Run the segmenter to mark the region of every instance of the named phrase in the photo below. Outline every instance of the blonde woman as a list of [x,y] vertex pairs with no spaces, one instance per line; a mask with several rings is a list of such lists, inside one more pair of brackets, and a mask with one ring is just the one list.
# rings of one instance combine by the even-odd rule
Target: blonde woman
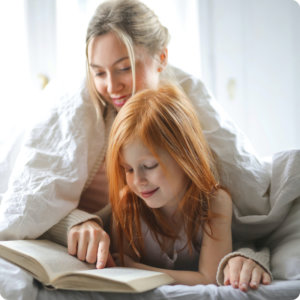
[[[114,118],[134,93],[147,88],[155,89],[164,78],[172,76],[174,81],[178,82],[193,101],[199,115],[206,116],[202,120],[204,130],[207,122],[217,122],[217,117],[210,118],[213,107],[203,84],[177,69],[168,66],[168,51],[169,33],[150,9],[138,0],[114,0],[105,2],[98,7],[89,25],[86,38],[87,80],[82,86],[78,86],[72,93],[60,98],[55,108],[29,134],[26,138],[12,172],[5,175],[9,182],[1,204],[0,239],[36,238],[49,229],[48,237],[64,244],[68,243],[69,252],[82,260],[97,262],[97,267],[105,267],[109,256],[110,238],[101,227],[101,220],[96,216],[87,212],[93,213],[105,205],[108,201],[106,196],[107,186],[104,163],[108,135]],[[234,287],[245,290],[249,287],[256,288],[261,283],[270,283],[267,254],[262,261],[256,252],[240,251],[224,258],[219,271],[221,284],[230,284]],[[243,179],[242,188],[256,190],[248,181],[251,176],[234,162],[230,167],[239,179]],[[222,166],[221,157],[217,155],[216,147],[212,142],[211,148],[216,154],[217,163]],[[236,183],[227,185],[230,194],[234,194]],[[205,131],[215,138],[219,138],[218,134],[210,131]],[[224,138],[219,142],[224,144]]]

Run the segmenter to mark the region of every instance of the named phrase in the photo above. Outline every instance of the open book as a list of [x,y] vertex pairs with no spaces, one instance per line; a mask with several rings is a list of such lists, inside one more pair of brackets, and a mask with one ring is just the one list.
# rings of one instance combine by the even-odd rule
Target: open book
[[143,292],[174,281],[171,277],[163,273],[143,270],[131,268],[117,267],[101,269],[95,269],[95,265],[90,264],[83,262],[68,254],[67,249],[64,247],[48,240],[18,240],[14,241],[0,241],[0,257],[1,257],[21,267],[30,272],[32,276],[45,285],[57,289],[64,289],[88,291],[123,292]]

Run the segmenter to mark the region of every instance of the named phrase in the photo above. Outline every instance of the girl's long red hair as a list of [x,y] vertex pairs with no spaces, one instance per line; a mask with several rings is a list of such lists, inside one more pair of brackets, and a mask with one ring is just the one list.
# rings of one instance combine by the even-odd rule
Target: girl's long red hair
[[[209,222],[213,216],[210,210],[210,200],[218,185],[217,175],[211,152],[202,133],[200,122],[190,101],[183,92],[173,85],[165,85],[156,90],[145,90],[138,93],[131,98],[118,113],[111,130],[106,158],[109,187],[109,196],[112,208],[113,217],[115,221],[121,258],[124,252],[123,242],[125,238],[137,256],[141,256],[143,249],[143,240],[141,231],[140,218],[142,218],[155,236],[162,249],[163,245],[159,237],[163,236],[175,239],[177,235],[170,226],[167,219],[162,216],[159,209],[151,209],[129,189],[126,182],[125,173],[120,163],[123,146],[134,138],[139,138],[160,162],[156,151],[158,147],[166,150],[184,171],[189,181],[186,193],[178,208],[183,217],[185,230],[188,240],[188,246],[195,244],[198,232],[200,228],[204,229],[204,222]],[[163,166],[167,170],[167,166]]]

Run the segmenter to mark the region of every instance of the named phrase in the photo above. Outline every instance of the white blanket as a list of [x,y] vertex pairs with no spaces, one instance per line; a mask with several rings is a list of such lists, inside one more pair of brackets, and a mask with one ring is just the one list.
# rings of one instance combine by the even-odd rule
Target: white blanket
[[[101,293],[66,291],[50,291],[38,285],[29,274],[16,266],[0,259],[0,294],[4,299],[11,300],[42,300],[47,299],[51,300],[98,299],[120,299],[124,300],[145,299],[174,299],[178,300],[189,299],[230,299],[234,300],[247,299],[276,299],[280,300],[291,299],[296,299],[300,293],[300,179],[300,151],[290,151],[280,153],[274,156],[272,166],[272,173],[271,182],[273,183],[270,188],[270,206],[272,206],[270,215],[263,216],[259,215],[248,216],[244,224],[244,231],[249,226],[254,226],[255,230],[264,232],[264,222],[271,222],[273,219],[278,225],[276,229],[273,233],[268,235],[266,242],[271,247],[271,269],[275,278],[290,279],[288,280],[275,280],[270,286],[262,286],[256,291],[250,291],[246,294],[238,290],[235,290],[230,287],[219,287],[212,285],[207,286],[199,285],[191,287],[181,285],[169,286],[163,286],[152,291],[137,295],[106,293]],[[278,218],[281,218],[282,211],[286,212],[291,207],[282,222],[278,223]]]
[[170,299],[183,300],[212,300],[221,299],[240,300],[244,299],[257,300],[265,299],[276,300],[287,300],[296,299],[300,292],[300,280],[282,281],[274,281],[271,285],[265,286],[260,286],[257,291],[250,290],[246,293],[234,289],[230,286],[222,287],[218,287],[214,285],[206,285],[186,286],[182,285],[168,286],[162,286],[154,290],[139,294],[108,293],[54,290],[49,290],[36,283],[29,274],[16,266],[0,259],[0,295],[6,300],[97,300],[137,300],[141,299],[146,300],[151,300],[155,299],[164,300]]
[[[51,109],[45,109],[36,125],[24,138],[24,142],[16,143],[5,160],[0,162],[0,239],[13,239],[36,238],[56,223],[77,206],[82,189],[99,154],[99,149],[103,148],[105,125],[103,120],[97,123],[94,109],[87,94],[85,85],[83,81],[81,84],[73,83],[76,87],[63,93],[55,86],[47,97],[51,103]],[[275,155],[271,163],[264,162],[253,152],[246,139],[207,91],[200,81],[176,69],[175,76],[194,104],[203,128],[203,132],[216,156],[223,184],[230,189],[234,203],[233,230],[234,238],[241,241],[261,238],[271,247],[271,269],[275,278],[296,280],[300,280],[300,214],[299,205],[300,191],[300,150],[282,152]]]
[[[271,253],[271,268],[274,278],[281,279],[300,279],[300,150],[292,150],[279,153],[274,155],[271,167],[271,177],[269,191],[269,204],[270,208],[268,214],[264,215],[258,215],[240,216],[237,221],[240,225],[235,227],[235,234],[240,239],[246,239],[242,236],[247,232],[252,232],[258,237],[262,237],[262,243],[270,247]],[[270,234],[269,227],[274,229]]]

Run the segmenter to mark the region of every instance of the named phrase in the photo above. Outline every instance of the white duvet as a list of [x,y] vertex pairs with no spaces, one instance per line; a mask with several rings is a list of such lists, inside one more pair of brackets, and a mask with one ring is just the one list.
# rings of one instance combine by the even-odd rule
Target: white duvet
[[[96,117],[91,103],[86,92],[84,82],[66,93],[55,86],[49,89],[47,101],[54,102],[41,115],[40,119],[30,131],[20,136],[0,165],[0,239],[36,238],[61,219],[77,206],[81,191],[98,156],[103,142],[105,125],[102,120],[96,125]],[[234,238],[242,241],[261,238],[271,248],[271,268],[274,278],[281,279],[300,280],[300,150],[282,152],[273,156],[271,163],[264,162],[254,152],[244,136],[208,93],[202,83],[179,70],[175,70],[176,76],[196,107],[205,135],[217,158],[223,184],[230,189],[234,203],[233,232]]]
[[0,295],[6,300],[98,300],[172,300],[215,300],[219,299],[232,300],[289,300],[296,299],[300,294],[300,280],[281,281],[277,280],[270,285],[266,286],[260,286],[258,290],[245,293],[233,288],[229,286],[218,287],[214,285],[206,285],[186,286],[182,285],[168,286],[162,286],[154,290],[139,294],[109,293],[54,290],[49,290],[36,283],[30,275],[16,266],[0,259]]

